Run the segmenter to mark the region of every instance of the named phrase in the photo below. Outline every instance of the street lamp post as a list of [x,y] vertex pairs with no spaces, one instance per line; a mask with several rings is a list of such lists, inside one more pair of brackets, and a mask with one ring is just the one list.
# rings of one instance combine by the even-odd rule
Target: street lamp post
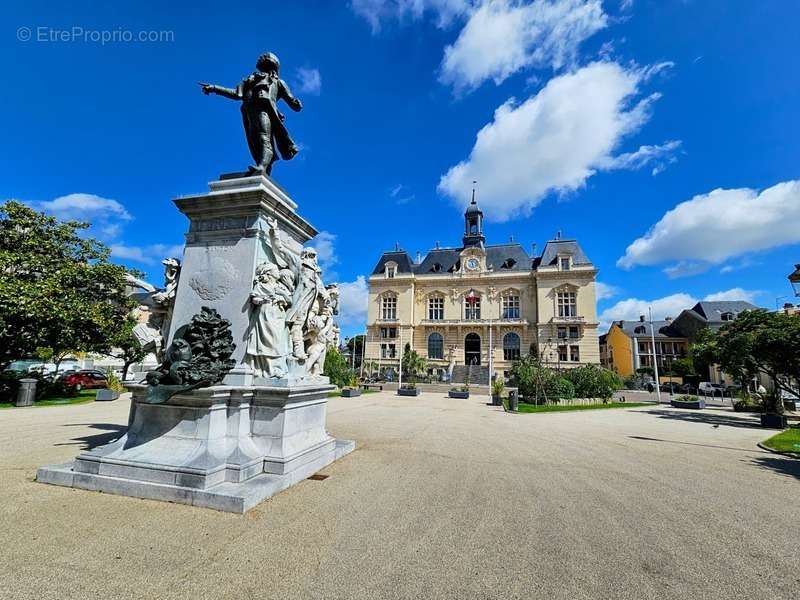
[[651,334],[652,352],[653,362],[655,381],[655,387],[657,396],[657,400],[660,405],[661,402],[660,385],[656,352],[655,340],[654,331],[654,327],[652,319],[652,311],[650,307],[648,307],[648,311],[651,329]]
[[793,272],[789,274],[788,279],[793,288],[794,294],[796,297],[800,296],[800,264],[795,264],[795,268]]

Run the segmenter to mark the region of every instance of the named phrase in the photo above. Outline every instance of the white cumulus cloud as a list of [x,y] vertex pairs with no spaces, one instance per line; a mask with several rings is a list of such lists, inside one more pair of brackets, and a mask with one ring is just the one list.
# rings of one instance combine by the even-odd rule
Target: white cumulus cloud
[[595,285],[596,295],[596,300],[601,300],[611,298],[619,295],[620,291],[618,287],[598,281],[597,281]]
[[730,289],[706,295],[704,298],[705,301],[744,301],[756,304],[756,298],[764,293],[762,290],[748,290],[738,287]]
[[518,71],[528,68],[550,67],[556,70],[574,63],[580,43],[608,24],[600,0],[537,0],[525,3],[514,0],[484,0],[473,10],[455,42],[446,47],[441,66],[440,81],[453,86],[457,92],[473,89],[490,79],[499,84]]
[[120,260],[130,260],[150,265],[155,264],[166,258],[182,258],[184,248],[182,244],[169,245],[165,244],[154,244],[143,246],[134,246],[122,244],[113,244],[110,246],[111,252],[111,256]]
[[653,102],[659,98],[657,93],[639,99],[640,88],[649,70],[635,67],[625,68],[616,63],[600,61],[590,64],[574,72],[553,78],[535,95],[520,104],[511,98],[496,110],[493,121],[479,131],[469,158],[457,164],[441,177],[438,189],[461,207],[469,200],[473,180],[477,180],[481,205],[488,218],[503,222],[517,215],[527,215],[549,192],[565,193],[579,189],[599,170],[618,168],[634,168],[645,163],[643,156],[658,154],[660,160],[665,161],[668,147],[676,147],[674,141],[658,147],[658,152],[642,149],[616,158],[614,152],[626,137],[638,131],[649,118]]
[[340,293],[339,314],[337,318],[340,327],[355,327],[361,329],[365,327],[366,323],[368,300],[368,288],[366,280],[364,276],[358,276],[355,281],[338,283],[339,293]]
[[380,32],[383,22],[395,20],[401,21],[410,18],[414,20],[420,20],[426,13],[432,13],[436,18],[438,28],[443,28],[448,26],[458,17],[466,13],[472,4],[470,0],[351,0],[350,6],[354,13],[362,17],[370,24],[373,34]]
[[617,263],[620,268],[629,269],[637,265],[653,265],[673,262],[665,269],[669,274],[688,270],[695,273],[744,254],[800,242],[800,181],[793,180],[780,183],[760,192],[747,188],[714,190],[681,203],[667,213],[643,236],[631,243]]
[[321,76],[319,70],[315,68],[308,68],[302,67],[297,70],[297,86],[299,91],[306,94],[315,95],[319,95],[321,90]]

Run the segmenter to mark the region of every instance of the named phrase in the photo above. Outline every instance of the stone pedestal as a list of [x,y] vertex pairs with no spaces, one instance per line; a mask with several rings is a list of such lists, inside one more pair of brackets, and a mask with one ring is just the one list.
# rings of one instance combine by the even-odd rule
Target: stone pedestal
[[327,394],[334,386],[268,387],[244,387],[216,386],[173,397],[164,404],[148,404],[144,400],[146,386],[134,384],[127,432],[118,440],[82,453],[71,463],[40,468],[36,474],[39,482],[123,495],[188,504],[230,512],[243,513],[265,499],[307,477],[354,449],[354,442],[333,439],[325,429]]
[[268,497],[305,478],[354,449],[354,442],[336,440],[325,431],[327,395],[333,388],[325,377],[300,374],[281,380],[257,378],[244,358],[250,329],[250,298],[256,266],[267,259],[274,263],[267,219],[275,219],[284,251],[299,256],[303,244],[318,232],[295,212],[296,204],[269,178],[262,176],[227,177],[211,183],[207,194],[177,198],[174,202],[190,223],[166,346],[177,331],[204,307],[213,308],[232,325],[235,365],[219,385],[180,393],[159,404],[147,403],[147,385],[129,384],[132,396],[127,432],[115,442],[81,453],[72,463],[40,468],[36,478],[41,482],[124,495],[183,503],[226,511],[242,513]]
[[210,193],[176,198],[174,203],[190,222],[169,334],[164,347],[169,345],[176,330],[187,322],[205,306],[217,310],[222,317],[229,320],[236,349],[232,357],[237,365],[225,376],[224,385],[243,386],[256,384],[252,370],[244,360],[248,334],[250,308],[249,297],[257,265],[266,260],[274,260],[269,240],[267,219],[271,217],[277,220],[282,243],[287,251],[299,255],[302,245],[317,234],[317,230],[295,212],[296,205],[283,190],[269,178],[261,175],[213,181],[209,184]]

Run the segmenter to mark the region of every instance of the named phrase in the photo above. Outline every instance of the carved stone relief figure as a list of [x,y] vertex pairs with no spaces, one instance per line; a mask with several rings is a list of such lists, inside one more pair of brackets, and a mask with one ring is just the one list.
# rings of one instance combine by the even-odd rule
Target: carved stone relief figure
[[253,306],[251,311],[250,328],[246,352],[249,361],[257,377],[270,377],[279,378],[285,376],[288,370],[286,359],[289,351],[288,332],[286,325],[286,311],[291,301],[291,292],[281,279],[279,266],[270,262],[263,262],[257,267],[250,300]]

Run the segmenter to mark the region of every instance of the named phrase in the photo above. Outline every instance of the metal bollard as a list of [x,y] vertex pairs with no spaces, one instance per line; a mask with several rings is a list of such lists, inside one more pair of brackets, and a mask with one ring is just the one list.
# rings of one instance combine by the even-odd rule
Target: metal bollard
[[508,399],[509,411],[517,412],[518,408],[518,398],[516,390],[510,390],[509,393]]
[[20,379],[20,385],[15,404],[16,407],[24,407],[33,406],[36,393],[37,379]]

